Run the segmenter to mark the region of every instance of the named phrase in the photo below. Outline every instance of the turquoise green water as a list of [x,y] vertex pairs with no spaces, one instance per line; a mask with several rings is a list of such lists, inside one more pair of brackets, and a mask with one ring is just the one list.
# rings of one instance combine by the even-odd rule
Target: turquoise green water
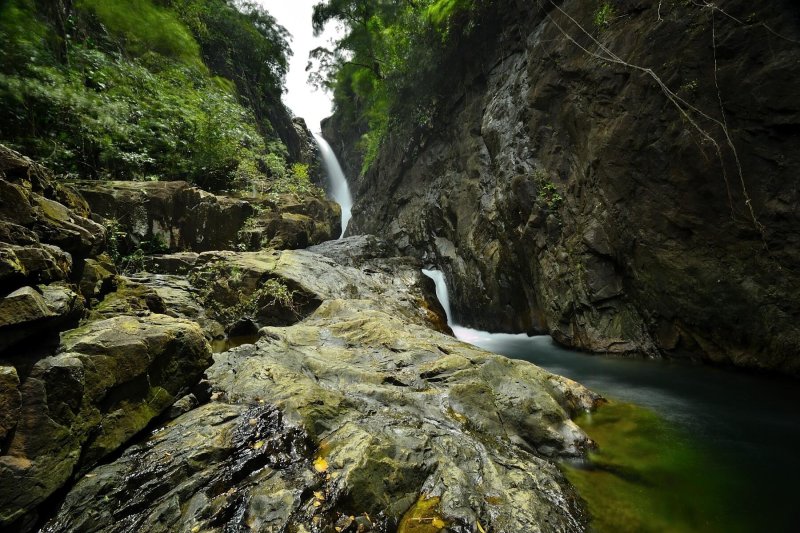
[[800,457],[800,385],[797,381],[716,368],[684,362],[621,359],[589,355],[560,348],[548,337],[527,337],[523,335],[489,335],[472,331],[471,343],[513,358],[528,360],[551,371],[577,381],[615,401],[592,414],[577,421],[600,446],[585,465],[564,466],[568,475],[588,504],[597,532],[758,532],[775,533],[800,531]]
[[712,453],[654,412],[631,404],[611,402],[592,414],[583,416],[576,421],[598,445],[597,451],[590,453],[588,461],[582,464],[564,465],[566,475],[586,501],[591,515],[593,529],[599,532],[692,532],[696,531],[743,532],[750,530],[756,524],[746,524],[727,511],[736,496],[731,490],[737,474],[719,463]]

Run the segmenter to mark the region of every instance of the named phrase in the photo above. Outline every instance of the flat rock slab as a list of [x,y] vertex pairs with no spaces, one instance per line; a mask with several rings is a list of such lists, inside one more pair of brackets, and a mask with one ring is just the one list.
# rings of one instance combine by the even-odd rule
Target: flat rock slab
[[41,294],[31,287],[23,287],[13,292],[0,300],[0,328],[41,320],[55,316],[55,314],[49,307]]

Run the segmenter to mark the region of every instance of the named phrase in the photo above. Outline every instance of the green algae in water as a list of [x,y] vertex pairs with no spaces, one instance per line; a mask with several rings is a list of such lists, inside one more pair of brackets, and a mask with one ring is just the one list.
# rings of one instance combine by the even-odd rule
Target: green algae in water
[[651,411],[631,404],[613,402],[603,406],[594,413],[584,415],[575,421],[598,445],[598,449],[589,454],[589,461],[579,465],[564,465],[565,474],[587,503],[592,519],[592,530],[599,532],[733,532],[750,530],[747,525],[735,519],[731,513],[733,480],[711,455],[686,435]]

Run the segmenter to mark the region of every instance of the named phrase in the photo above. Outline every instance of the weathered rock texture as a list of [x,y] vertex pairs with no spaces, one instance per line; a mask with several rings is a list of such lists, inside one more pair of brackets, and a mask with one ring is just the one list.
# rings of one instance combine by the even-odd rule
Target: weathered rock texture
[[[340,233],[337,206],[313,196],[300,198],[293,194],[250,201],[211,195],[182,183],[131,184],[94,182],[81,185],[91,198],[88,203],[76,189],[58,182],[46,169],[0,145],[0,530],[32,531],[47,517],[68,487],[98,463],[117,453],[155,420],[177,416],[209,399],[208,387],[201,384],[204,371],[211,365],[211,348],[206,339],[220,338],[244,322],[254,330],[263,325],[292,325],[313,312],[322,301],[301,282],[280,273],[294,265],[276,253],[186,252],[145,259],[141,249],[159,242],[175,248],[276,247],[306,246]],[[118,275],[110,252],[117,256],[137,250],[127,264],[155,271],[128,278]],[[350,291],[340,276],[336,285]],[[422,305],[421,315],[435,314]]]
[[431,329],[431,317],[442,312],[419,303],[431,298],[432,283],[420,275],[418,262],[408,259],[358,259],[358,254],[377,255],[387,247],[372,238],[360,237],[306,251],[219,254],[219,260],[239,265],[243,272],[265,271],[323,303],[306,319],[290,326],[263,328],[260,341],[218,354],[207,374],[212,400],[180,416],[111,463],[94,469],[76,484],[45,531],[395,531],[403,518],[446,524],[454,531],[474,531],[479,523],[487,531],[581,531],[586,526],[579,503],[551,458],[580,454],[589,441],[570,420],[570,413],[591,408],[598,398],[573,382],[550,374],[530,364],[489,354]]
[[82,292],[85,286],[79,282],[87,269],[87,263],[94,261],[105,245],[106,232],[103,226],[89,219],[89,211],[83,199],[71,188],[55,181],[48,170],[0,144],[0,355],[17,344],[35,337],[51,337],[60,330],[75,324],[83,314],[85,300],[96,295]]
[[37,360],[18,386],[17,399],[12,396],[10,402],[18,404],[18,416],[13,422],[13,434],[0,457],[0,526],[14,524],[21,530],[30,524],[24,520],[33,510],[84,468],[91,466],[123,445],[197,382],[210,362],[210,349],[196,323],[154,314],[142,317],[121,316],[94,322],[64,334],[57,354]]
[[547,331],[565,345],[596,352],[666,354],[800,374],[800,190],[797,185],[800,164],[800,24],[796,6],[788,0],[761,4],[732,0],[719,9],[703,3],[612,1],[616,16],[600,28],[593,21],[598,4],[579,0],[524,2],[504,1],[483,20],[483,41],[461,55],[431,129],[400,133],[386,141],[374,167],[353,185],[356,203],[349,233],[370,232],[388,237],[405,252],[421,257],[447,272],[457,321],[484,329]]
[[82,181],[75,184],[95,214],[101,217],[106,225],[115,229],[120,253],[126,255],[140,248],[146,252],[227,250],[273,248],[301,248],[333,238],[341,232],[339,208],[335,203],[312,196],[279,195],[273,198],[237,197],[214,195],[183,182]]

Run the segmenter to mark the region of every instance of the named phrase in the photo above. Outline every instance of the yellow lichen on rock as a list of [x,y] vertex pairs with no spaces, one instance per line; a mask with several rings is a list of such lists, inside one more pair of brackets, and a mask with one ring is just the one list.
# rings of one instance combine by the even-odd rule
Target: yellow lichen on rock
[[439,505],[440,501],[440,497],[429,497],[423,493],[417,501],[406,513],[400,523],[398,529],[398,533],[437,533],[446,527],[446,522],[440,515]]

